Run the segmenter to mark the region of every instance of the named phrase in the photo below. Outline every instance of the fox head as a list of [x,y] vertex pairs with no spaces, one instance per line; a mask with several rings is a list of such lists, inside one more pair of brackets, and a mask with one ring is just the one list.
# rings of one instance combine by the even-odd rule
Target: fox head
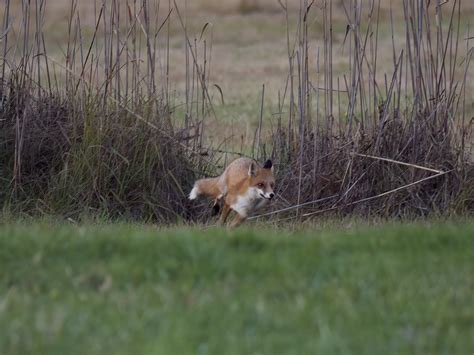
[[271,160],[267,160],[263,166],[264,167],[259,167],[256,163],[252,162],[249,167],[248,176],[249,174],[249,181],[250,187],[256,189],[259,198],[270,200],[274,198],[275,194],[274,189],[275,180],[273,174],[273,166]]

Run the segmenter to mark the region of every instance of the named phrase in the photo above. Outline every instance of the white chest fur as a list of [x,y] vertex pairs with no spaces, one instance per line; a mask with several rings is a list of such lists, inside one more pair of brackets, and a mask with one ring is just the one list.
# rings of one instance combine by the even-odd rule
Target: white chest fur
[[262,207],[268,202],[266,199],[262,199],[260,196],[259,190],[255,188],[250,188],[245,195],[238,196],[236,202],[230,207],[235,211],[243,217],[247,217],[257,210]]

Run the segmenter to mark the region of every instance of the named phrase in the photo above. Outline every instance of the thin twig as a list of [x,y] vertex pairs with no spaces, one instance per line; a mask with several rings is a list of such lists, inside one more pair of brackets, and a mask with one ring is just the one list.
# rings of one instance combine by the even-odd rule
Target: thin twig
[[248,218],[248,220],[251,220],[276,214],[288,211],[305,206],[325,201],[338,197],[337,193],[336,195],[334,195],[316,200],[303,203],[284,208],[279,210],[273,211]]
[[[408,188],[428,180],[447,174],[454,170],[448,170],[450,171],[443,172],[433,175],[427,177],[406,185],[390,190],[377,195],[365,198],[349,203],[343,207],[349,206],[379,198]],[[302,215],[302,217],[312,216],[313,215],[332,210],[333,210],[338,208],[342,206],[337,206],[324,210],[307,213]]]
[[443,171],[425,167],[419,165],[398,161],[393,159],[385,158],[369,155],[352,152],[350,155],[373,159],[378,160],[389,162],[401,165],[410,166],[415,168],[424,170],[432,172],[439,174],[446,173]]

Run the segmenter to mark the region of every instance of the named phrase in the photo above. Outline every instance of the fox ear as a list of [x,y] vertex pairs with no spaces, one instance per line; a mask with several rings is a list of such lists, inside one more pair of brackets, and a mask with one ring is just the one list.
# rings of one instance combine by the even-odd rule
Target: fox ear
[[252,161],[249,167],[248,174],[248,175],[252,177],[256,176],[256,172],[257,168],[255,163],[253,162]]
[[263,168],[266,169],[272,169],[273,171],[273,165],[271,160],[267,160],[264,164]]

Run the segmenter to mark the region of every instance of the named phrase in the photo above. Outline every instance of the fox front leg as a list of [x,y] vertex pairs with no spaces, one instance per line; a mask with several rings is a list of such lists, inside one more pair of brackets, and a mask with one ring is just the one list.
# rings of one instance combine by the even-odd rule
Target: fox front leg
[[241,216],[238,212],[235,217],[232,221],[229,226],[232,228],[237,227],[246,220],[246,217]]
[[231,210],[230,206],[226,203],[224,203],[224,204],[221,215],[219,221],[221,225],[224,225]]

